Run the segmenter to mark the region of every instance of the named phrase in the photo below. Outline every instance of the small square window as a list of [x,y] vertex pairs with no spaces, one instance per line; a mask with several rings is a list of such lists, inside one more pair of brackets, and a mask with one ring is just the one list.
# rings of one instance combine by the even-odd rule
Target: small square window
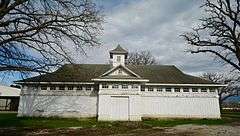
[[189,92],[189,88],[183,88],[183,92]]
[[153,89],[154,88],[150,87],[149,86],[148,91],[153,91]]
[[217,91],[213,88],[210,88],[209,92],[213,93]]
[[108,85],[106,84],[102,84],[102,88],[108,88]]
[[65,90],[65,86],[59,86],[59,90]]
[[157,90],[157,92],[162,92],[164,90],[162,88],[158,87]]
[[47,86],[41,86],[41,88],[40,86],[41,90],[47,90]]
[[82,86],[77,86],[76,90],[83,90]]
[[73,86],[68,86],[68,90],[73,90]]
[[86,91],[91,91],[91,86],[86,86]]
[[113,83],[112,88],[115,89],[119,88],[119,85],[118,84],[114,84]]
[[166,92],[171,92],[171,88],[166,88]]
[[141,91],[145,91],[145,87],[143,86],[141,86]]
[[50,86],[50,90],[56,90],[56,87],[54,86]]
[[122,87],[122,89],[128,89],[128,85],[127,84],[123,84]]
[[132,89],[138,89],[138,85],[137,84],[133,84],[132,87]]
[[121,60],[121,56],[117,56],[117,62],[120,62]]
[[198,92],[198,88],[192,88],[192,92]]
[[174,88],[174,92],[180,92],[180,88]]
[[207,92],[207,88],[201,88],[201,92]]

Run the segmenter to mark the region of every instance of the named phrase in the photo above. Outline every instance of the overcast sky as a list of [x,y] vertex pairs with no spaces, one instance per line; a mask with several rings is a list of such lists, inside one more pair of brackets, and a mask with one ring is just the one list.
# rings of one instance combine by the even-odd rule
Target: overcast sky
[[[119,44],[130,52],[145,50],[149,50],[157,59],[160,64],[167,65],[175,65],[186,73],[194,75],[199,75],[205,72],[212,72],[219,71],[222,66],[215,62],[212,56],[204,54],[192,54],[184,52],[187,48],[186,44],[179,35],[185,32],[190,31],[192,27],[198,24],[198,19],[203,15],[199,7],[201,4],[201,0],[134,0],[130,1],[126,0],[97,0],[97,5],[102,6],[105,17],[104,30],[101,38],[102,42],[102,46],[98,48],[85,49],[89,57],[77,56],[80,60],[79,63],[107,63],[109,59],[109,55],[108,51],[115,48]],[[11,80],[6,81],[1,81],[5,84],[10,84]]]
[[81,59],[81,63],[107,63],[109,56],[108,51],[114,48],[119,44],[130,52],[135,51],[148,50],[156,57],[160,64],[164,64],[175,65],[182,70],[187,73],[195,75],[198,75],[204,72],[211,72],[218,71],[221,66],[218,65],[210,55],[200,54],[199,55],[187,53],[185,51],[188,47],[180,35],[185,32],[190,31],[191,27],[195,26],[199,23],[198,19],[203,15],[200,9],[201,1],[197,0],[135,0],[131,1],[123,0],[107,0],[105,1],[97,1],[97,4],[103,6],[105,16],[104,31],[102,38],[103,44],[100,48],[88,49],[87,52],[89,57]]

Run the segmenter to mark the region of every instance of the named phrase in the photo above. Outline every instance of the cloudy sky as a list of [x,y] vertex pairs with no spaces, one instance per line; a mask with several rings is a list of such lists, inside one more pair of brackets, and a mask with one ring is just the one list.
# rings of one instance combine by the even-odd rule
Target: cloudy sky
[[[80,56],[80,63],[107,63],[109,58],[108,51],[114,48],[119,44],[130,52],[136,51],[149,50],[157,59],[160,64],[169,65],[175,65],[186,73],[196,75],[200,75],[201,73],[219,71],[222,66],[215,62],[212,56],[204,54],[194,55],[184,52],[187,48],[186,44],[179,35],[183,33],[191,30],[191,27],[195,26],[199,23],[198,20],[202,15],[201,9],[198,9],[202,2],[198,0],[131,0],[97,0],[97,5],[103,6],[103,11],[105,16],[104,31],[101,39],[103,43],[101,47],[97,48],[86,49],[88,57]],[[12,80],[10,79],[6,81],[6,79],[2,80],[3,84],[10,84]]]
[[148,50],[156,57],[160,64],[166,64],[175,65],[182,70],[187,73],[195,75],[198,75],[204,72],[209,72],[218,71],[220,67],[213,59],[211,56],[204,54],[195,55],[184,52],[188,48],[180,35],[183,33],[191,30],[191,27],[195,26],[199,23],[198,20],[202,15],[201,9],[198,7],[201,5],[201,1],[197,0],[134,0],[130,1],[118,0],[107,0],[105,1],[97,1],[97,4],[103,7],[105,16],[104,31],[102,38],[103,44],[100,48],[89,49],[87,50],[88,56],[81,59],[81,63],[107,63],[108,59],[108,51],[114,48],[118,44],[119,44],[130,52],[135,51]]

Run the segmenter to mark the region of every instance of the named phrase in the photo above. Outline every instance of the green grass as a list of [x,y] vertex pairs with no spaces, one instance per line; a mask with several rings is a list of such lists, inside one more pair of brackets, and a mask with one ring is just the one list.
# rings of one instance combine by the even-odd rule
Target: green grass
[[238,112],[228,112],[224,111],[222,115],[222,119],[145,119],[141,122],[99,122],[94,118],[83,119],[75,118],[61,118],[53,117],[49,118],[37,117],[16,117],[16,113],[0,113],[0,127],[16,127],[21,128],[25,127],[32,128],[59,128],[76,127],[91,128],[89,127],[107,128],[111,127],[113,129],[122,129],[122,130],[134,128],[152,127],[156,126],[165,127],[169,127],[173,126],[186,124],[209,125],[218,125],[229,124],[233,122],[240,122],[240,113]]
[[221,117],[223,118],[219,119],[148,119],[144,120],[144,122],[146,125],[155,126],[170,127],[178,125],[190,124],[203,125],[220,125],[229,124],[233,122],[240,122],[240,114],[239,112],[235,112],[223,111]]

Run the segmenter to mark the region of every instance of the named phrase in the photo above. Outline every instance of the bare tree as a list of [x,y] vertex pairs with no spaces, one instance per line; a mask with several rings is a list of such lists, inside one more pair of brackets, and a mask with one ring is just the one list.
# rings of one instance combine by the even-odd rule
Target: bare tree
[[209,80],[215,83],[227,84],[227,86],[225,87],[221,87],[223,88],[218,89],[219,100],[220,108],[222,107],[223,101],[230,97],[235,96],[239,96],[240,94],[240,86],[239,77],[230,76],[222,73],[204,73],[201,77],[205,79]]
[[138,65],[153,65],[158,64],[155,58],[150,52],[151,51],[143,51],[139,52],[133,52],[128,54],[127,64]]
[[98,36],[103,31],[101,26],[103,18],[95,4],[89,0],[12,0],[1,0],[0,3],[0,71],[17,71],[46,72],[55,67],[67,62],[73,62],[71,55],[71,51],[82,52],[78,54],[84,53],[84,47],[96,46],[101,45]]
[[205,0],[204,4],[201,6],[204,10],[206,14],[203,18],[200,19],[201,23],[198,27],[194,28],[192,32],[186,33],[182,35],[187,42],[191,48],[188,50],[192,53],[208,53],[213,54],[217,58],[226,64],[230,64],[234,69],[240,70],[240,0]]

